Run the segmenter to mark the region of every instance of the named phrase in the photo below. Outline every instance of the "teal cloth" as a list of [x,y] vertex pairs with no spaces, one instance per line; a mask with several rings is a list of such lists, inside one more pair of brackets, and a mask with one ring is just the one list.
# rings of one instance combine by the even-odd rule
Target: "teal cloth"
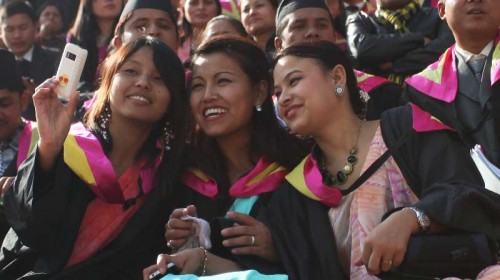
[[197,279],[210,280],[258,280],[262,279],[269,280],[287,280],[289,276],[280,274],[274,275],[264,275],[254,270],[248,270],[244,271],[233,272],[209,276],[201,276],[201,277],[194,275],[188,274],[190,275],[173,275],[169,274],[161,278],[161,280],[193,280]]
[[249,215],[251,210],[252,210],[253,206],[259,197],[258,195],[257,195],[246,198],[236,198],[233,204],[228,211],[229,212],[236,212],[244,214]]

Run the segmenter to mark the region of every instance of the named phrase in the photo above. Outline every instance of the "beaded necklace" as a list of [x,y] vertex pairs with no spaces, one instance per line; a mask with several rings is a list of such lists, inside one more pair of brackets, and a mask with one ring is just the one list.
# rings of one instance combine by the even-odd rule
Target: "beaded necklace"
[[348,176],[352,173],[354,169],[354,165],[359,161],[356,155],[358,151],[358,142],[361,132],[363,124],[363,120],[360,120],[357,137],[353,147],[349,150],[349,154],[344,165],[341,170],[337,171],[335,175],[328,170],[326,166],[326,158],[323,152],[319,158],[318,163],[319,169],[323,179],[323,184],[331,187],[337,185],[342,185],[348,180]]

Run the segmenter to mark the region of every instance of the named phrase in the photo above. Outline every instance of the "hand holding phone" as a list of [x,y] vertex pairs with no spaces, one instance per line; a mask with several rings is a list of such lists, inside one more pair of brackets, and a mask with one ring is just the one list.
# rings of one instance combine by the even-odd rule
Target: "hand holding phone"
[[56,78],[58,82],[58,86],[54,90],[57,94],[59,98],[64,101],[68,101],[71,95],[75,92],[80,80],[81,75],[85,64],[88,52],[84,49],[72,43],[68,43],[65,47],[62,56],[59,66],[57,71]]
[[169,274],[173,274],[177,275],[180,274],[181,270],[172,262],[167,264],[167,270],[165,274],[161,274],[159,270],[156,271],[150,274],[149,277],[150,280],[156,280],[160,279],[165,275]]

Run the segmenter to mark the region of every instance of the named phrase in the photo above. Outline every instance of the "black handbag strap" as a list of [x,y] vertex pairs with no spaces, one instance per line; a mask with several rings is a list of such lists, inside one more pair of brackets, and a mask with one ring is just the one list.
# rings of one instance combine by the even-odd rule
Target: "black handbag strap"
[[410,135],[414,133],[414,130],[409,130],[398,139],[394,145],[390,147],[376,160],[366,169],[364,173],[360,175],[356,181],[347,189],[341,191],[342,195],[346,195],[352,192],[358,188],[369,178],[374,174],[391,155],[395,151],[403,144]]

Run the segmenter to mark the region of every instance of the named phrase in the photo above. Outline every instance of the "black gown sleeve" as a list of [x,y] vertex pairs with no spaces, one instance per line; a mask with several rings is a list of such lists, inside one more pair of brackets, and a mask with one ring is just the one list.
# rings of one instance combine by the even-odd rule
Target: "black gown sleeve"
[[270,228],[276,248],[281,259],[285,272],[291,280],[304,279],[348,279],[343,272],[338,257],[335,240],[328,216],[328,207],[316,201],[311,200],[300,193],[287,183],[286,183],[274,192],[266,209],[264,223]]
[[388,82],[380,85],[377,87],[371,90],[369,94],[370,98],[367,104],[366,120],[379,120],[383,112],[389,109],[400,106],[402,103],[402,97],[403,89],[398,85],[392,82]]
[[6,195],[7,214],[12,227],[2,245],[0,256],[0,279],[16,279],[24,274],[25,279],[125,279],[140,279],[144,268],[154,263],[157,255],[166,252],[166,243],[164,237],[164,227],[172,208],[173,202],[170,197],[163,197],[161,187],[156,187],[146,196],[143,204],[113,240],[98,252],[87,259],[70,267],[65,267],[73,249],[83,217],[90,202],[95,199],[95,195],[75,173],[65,164],[61,154],[57,160],[53,174],[48,175],[41,172],[35,152],[23,163],[13,186]]
[[[500,195],[485,189],[481,176],[470,156],[469,150],[456,133],[448,130],[414,133],[410,138],[392,155],[411,188],[420,200],[416,205],[434,220],[454,229],[483,233],[495,239],[500,239]],[[388,111],[383,115],[381,124],[384,140],[389,148],[402,135],[410,130],[412,126],[412,114],[410,106],[406,106]]]
[[21,165],[13,186],[9,189],[4,198],[6,216],[13,231],[7,237],[3,244],[17,244],[14,251],[10,252],[10,256],[20,257],[21,253],[19,244],[36,251],[38,261],[35,267],[26,267],[26,271],[35,270],[42,273],[51,273],[62,270],[70,255],[87,205],[95,197],[83,183],[69,168],[64,162],[61,153],[57,160],[53,174],[44,174],[40,169],[38,161],[37,150]]

